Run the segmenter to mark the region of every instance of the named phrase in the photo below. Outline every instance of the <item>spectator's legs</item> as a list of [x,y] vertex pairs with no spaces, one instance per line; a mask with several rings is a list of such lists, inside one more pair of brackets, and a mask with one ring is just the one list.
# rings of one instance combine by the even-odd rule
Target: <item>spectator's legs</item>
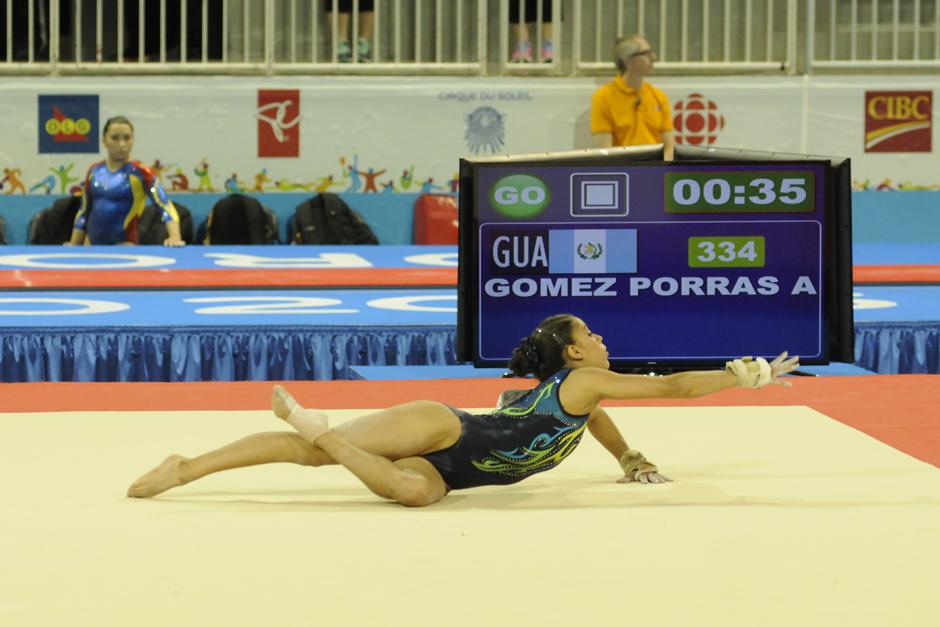
[[544,62],[552,62],[554,59],[553,36],[553,25],[551,21],[546,21],[542,23],[542,37],[541,60]]
[[[350,16],[351,14],[347,12],[340,12],[338,16],[338,36],[340,40],[347,40],[349,29]],[[329,22],[332,25],[332,16],[328,14]]]
[[374,12],[371,11],[367,12],[361,12],[359,15],[359,38],[364,39],[371,40],[374,26]]
[[[349,29],[350,13],[340,11],[337,16],[337,30],[333,34],[333,12],[328,10],[326,14],[326,27],[332,33],[333,43],[336,50],[337,60],[342,63],[347,63],[351,61],[352,55],[352,51],[348,36]],[[328,0],[328,7],[330,6]]]
[[365,61],[371,61],[372,57],[372,38],[374,22],[374,11],[364,11],[359,13],[359,29],[357,47],[357,53],[360,62]]
[[515,47],[510,60],[515,63],[528,62],[532,62],[532,46],[529,38],[527,25],[524,23],[515,23],[513,27],[515,38]]

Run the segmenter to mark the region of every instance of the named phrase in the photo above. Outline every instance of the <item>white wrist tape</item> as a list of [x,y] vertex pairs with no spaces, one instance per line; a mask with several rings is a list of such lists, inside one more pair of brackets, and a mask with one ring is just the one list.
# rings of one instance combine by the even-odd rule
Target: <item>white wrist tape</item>
[[769,363],[763,358],[758,358],[753,361],[738,359],[726,363],[726,370],[736,376],[738,386],[757,389],[763,387],[772,381],[772,371]]
[[757,358],[756,362],[759,367],[759,377],[755,388],[760,388],[765,386],[771,382],[772,376],[772,372],[770,364],[763,358]]
[[641,473],[658,472],[657,466],[648,461],[642,453],[633,449],[627,449],[619,458],[620,464],[625,474],[636,481]]

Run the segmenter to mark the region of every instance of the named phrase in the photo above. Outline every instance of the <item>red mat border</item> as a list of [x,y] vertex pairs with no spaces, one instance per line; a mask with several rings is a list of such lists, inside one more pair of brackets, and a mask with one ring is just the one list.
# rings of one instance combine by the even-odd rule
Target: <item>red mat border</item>
[[[79,273],[73,270],[16,270],[0,273],[0,289],[59,289],[170,288],[228,288],[251,287],[277,288],[320,287],[456,287],[458,271],[454,268],[359,268],[355,269],[206,269],[89,270]],[[859,265],[853,267],[853,280],[855,284],[940,284],[940,265]]]
[[903,283],[907,284],[918,283],[940,283],[940,265],[923,264],[919,265],[913,264],[909,265],[857,265],[853,267],[853,282],[858,285],[867,284],[880,284]]
[[166,269],[136,270],[95,270],[78,273],[73,270],[18,270],[0,273],[0,289],[70,289],[133,288],[137,289],[174,288],[215,288],[259,287],[274,288],[321,287],[452,287],[457,285],[457,270],[453,268],[358,268],[354,269],[224,269],[196,270]]
[[[776,406],[805,405],[921,460],[940,467],[940,378],[935,375],[879,375],[838,377],[794,378],[792,388],[773,387],[760,390],[731,389],[697,399],[669,400],[616,401],[604,404],[617,407]],[[0,384],[0,412],[239,410],[259,410],[268,408],[272,382],[201,382],[197,383],[42,383]],[[521,381],[509,379],[461,379],[425,381],[292,381],[283,383],[305,405],[329,409],[377,409],[419,398],[433,399],[459,407],[490,406],[503,390],[523,386]],[[793,451],[794,459],[799,460],[801,451]]]

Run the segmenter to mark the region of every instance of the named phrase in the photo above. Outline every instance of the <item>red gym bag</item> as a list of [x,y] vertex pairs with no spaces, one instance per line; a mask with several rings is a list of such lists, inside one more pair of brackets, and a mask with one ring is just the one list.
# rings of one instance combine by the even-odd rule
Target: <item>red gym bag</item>
[[442,194],[423,194],[415,201],[414,212],[414,227],[413,236],[415,244],[451,244],[456,245],[458,241],[458,213],[456,197]]

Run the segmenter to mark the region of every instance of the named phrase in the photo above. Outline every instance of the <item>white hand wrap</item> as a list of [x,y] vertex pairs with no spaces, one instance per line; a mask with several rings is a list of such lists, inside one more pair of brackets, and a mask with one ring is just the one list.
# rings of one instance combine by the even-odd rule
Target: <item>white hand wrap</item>
[[620,465],[625,475],[630,477],[637,481],[641,473],[658,472],[657,466],[648,461],[642,453],[633,449],[627,449],[619,458]]
[[764,358],[758,358],[753,361],[746,359],[737,359],[726,363],[726,370],[736,376],[738,386],[757,389],[763,387],[772,381],[772,373],[770,365]]

